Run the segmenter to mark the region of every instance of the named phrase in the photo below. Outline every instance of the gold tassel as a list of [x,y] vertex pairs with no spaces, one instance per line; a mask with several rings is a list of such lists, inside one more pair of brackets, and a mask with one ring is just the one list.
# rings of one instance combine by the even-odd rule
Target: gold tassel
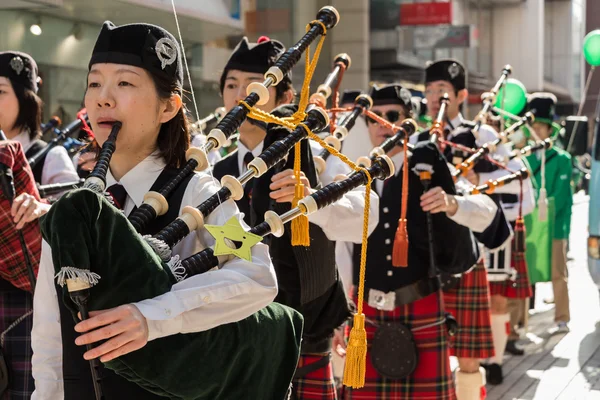
[[[308,217],[304,215],[302,215],[292,220],[291,224],[292,236],[292,246],[303,246],[307,247],[310,246],[309,224]],[[295,189],[295,195],[294,199],[292,203],[292,207],[296,207],[299,199],[303,198],[304,190],[304,184],[296,184]]]
[[367,340],[365,326],[365,314],[354,314],[353,326],[350,332],[345,364],[344,371],[343,384],[356,389],[363,388],[365,381],[367,345]]
[[406,225],[407,223],[406,219],[401,218],[395,235],[393,247],[392,260],[392,265],[395,267],[408,267],[408,249],[409,245],[408,238],[407,229]]

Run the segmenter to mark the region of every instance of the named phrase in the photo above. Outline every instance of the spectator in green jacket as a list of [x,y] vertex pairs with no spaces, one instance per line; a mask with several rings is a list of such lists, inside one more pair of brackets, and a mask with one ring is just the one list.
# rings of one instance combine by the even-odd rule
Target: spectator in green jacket
[[[570,320],[569,297],[567,283],[567,265],[566,252],[570,229],[573,199],[573,193],[571,185],[572,165],[571,156],[563,150],[553,147],[545,152],[545,186],[548,198],[554,198],[555,208],[554,233],[552,252],[552,279],[555,307],[555,319],[558,331],[566,333],[569,329],[567,324]],[[552,125],[557,98],[551,93],[534,93],[530,95],[528,107],[536,115],[533,128],[541,140],[558,134]],[[532,181],[536,191],[536,198],[539,198],[539,193],[542,186],[542,153],[539,151],[527,157],[532,175]]]

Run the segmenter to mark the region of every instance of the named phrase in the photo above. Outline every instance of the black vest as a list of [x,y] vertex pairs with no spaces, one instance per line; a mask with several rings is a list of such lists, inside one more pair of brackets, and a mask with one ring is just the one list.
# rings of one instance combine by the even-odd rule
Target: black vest
[[[73,400],[94,399],[94,392],[89,362],[83,359],[85,347],[75,345],[75,340],[78,335],[74,330],[75,323],[72,314],[63,302],[59,300],[59,304],[63,349],[63,373],[65,400]],[[137,385],[125,379],[108,369],[101,367],[100,372],[103,393],[106,400],[162,400],[167,399],[148,392]],[[193,175],[190,175],[177,187],[168,200],[169,206],[167,213],[159,217],[152,222],[144,234],[155,234],[173,220],[178,217],[182,199],[189,182]],[[157,191],[177,173],[177,169],[167,167],[161,173],[150,189],[152,191]],[[62,299],[62,288],[56,285],[58,298]]]
[[[293,308],[304,315],[303,339],[305,343],[315,343],[332,335],[334,329],[338,327],[351,316],[350,307],[335,262],[335,242],[329,240],[321,228],[314,224],[309,224],[311,243],[310,247],[291,246],[291,223],[287,223],[283,235],[280,239],[269,235],[263,241],[269,245],[269,250],[276,272],[279,290],[275,301]],[[272,210],[281,214],[291,209],[290,203],[276,203],[269,196],[271,191],[269,187],[273,175],[283,170],[293,168],[294,160],[294,150],[289,153],[288,158],[269,170],[261,177],[252,179],[248,184],[252,184],[252,200],[250,205],[245,198],[237,202],[241,212],[247,206],[249,210],[245,219],[251,227],[263,222],[265,211]],[[310,181],[311,187],[316,187],[318,179],[308,140],[302,140],[301,145],[301,169]],[[228,174],[238,177],[237,152],[215,164],[213,174],[216,179]],[[264,141],[264,149],[274,142],[289,134],[288,130],[276,125],[269,124],[267,129],[268,133]],[[289,116],[294,112],[295,108],[284,106],[272,112],[280,117]]]
[[[394,239],[401,213],[402,169],[385,182],[383,191],[379,204],[379,223],[369,238],[367,251],[366,284],[367,288],[390,292],[428,277],[428,271],[430,266],[429,251],[429,240],[426,216],[420,205],[420,197],[423,192],[423,187],[418,177],[412,170],[418,161],[413,156],[409,162],[409,190],[407,220],[407,229],[409,241],[408,260],[408,267],[393,267],[392,262],[392,254]],[[471,233],[468,228],[458,225],[442,213],[432,214],[436,268],[437,272],[461,273],[467,270],[475,264],[478,257],[478,251]],[[448,193],[455,194],[454,185],[445,161],[438,154],[438,159],[435,161],[431,187],[440,186]],[[353,259],[353,284],[358,284],[361,244],[354,246]]]
[[[47,152],[39,161],[32,170],[35,181],[38,185],[42,185],[42,174],[45,161],[47,154]],[[41,140],[35,140],[25,154],[26,158],[29,159],[47,146],[47,143]]]

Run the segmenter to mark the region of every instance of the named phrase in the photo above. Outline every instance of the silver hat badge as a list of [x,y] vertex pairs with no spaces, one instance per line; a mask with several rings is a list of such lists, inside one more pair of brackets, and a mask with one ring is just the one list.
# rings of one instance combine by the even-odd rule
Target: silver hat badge
[[158,40],[155,47],[155,51],[158,58],[161,62],[161,69],[165,70],[164,69],[167,65],[171,65],[176,61],[177,55],[177,46],[175,42],[169,38],[164,37]]

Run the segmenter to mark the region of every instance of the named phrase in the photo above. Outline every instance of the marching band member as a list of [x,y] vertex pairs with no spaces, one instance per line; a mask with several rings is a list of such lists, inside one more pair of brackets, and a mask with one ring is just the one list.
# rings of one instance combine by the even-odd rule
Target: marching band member
[[[555,209],[554,232],[552,251],[552,280],[555,308],[555,320],[558,332],[569,332],[568,323],[570,319],[568,286],[567,285],[568,276],[566,255],[567,241],[569,237],[573,200],[573,190],[571,186],[571,172],[572,168],[571,157],[567,152],[553,146],[551,149],[545,150],[545,177],[542,178],[541,151],[526,157],[526,160],[532,173],[532,179],[536,192],[536,199],[539,199],[543,179],[548,198],[554,198]],[[555,96],[549,93],[532,93],[529,98],[528,108],[534,112],[536,118],[533,127],[539,139],[544,140],[554,135],[552,124],[554,117],[554,111],[557,101]]]
[[[277,285],[267,246],[259,244],[252,248],[252,263],[238,258],[223,263],[220,269],[177,283],[164,295],[92,314],[88,320],[75,324],[69,310],[60,299],[63,289],[54,283],[52,249],[43,243],[38,284],[34,298],[33,351],[33,371],[36,387],[32,399],[89,399],[95,397],[87,359],[97,358],[105,362],[141,348],[150,341],[181,333],[199,332],[246,318],[271,302],[277,293]],[[183,74],[180,48],[174,37],[161,27],[142,23],[118,26],[105,22],[98,37],[90,60],[85,103],[92,128],[99,145],[105,142],[115,122],[120,121],[122,126],[106,178],[107,187],[116,205],[127,214],[141,205],[146,191],[159,189],[174,171],[185,163],[185,153],[189,146],[188,123],[182,106]],[[146,234],[154,234],[177,216],[185,205],[197,206],[220,188],[206,173],[194,173],[181,183],[169,199],[169,212],[150,226]],[[107,369],[103,369],[101,383],[106,399],[162,399]],[[174,254],[186,257],[214,244],[215,240],[205,229],[188,236],[173,249]],[[205,220],[207,224],[222,225],[233,216],[241,217],[233,201],[226,201]],[[98,342],[98,346],[86,353],[83,346]]]
[[[42,240],[38,221],[34,218],[26,223],[20,220],[15,221],[15,213],[25,210],[8,193],[4,193],[4,186],[0,192],[0,310],[0,332],[3,337],[0,350],[0,368],[3,372],[0,382],[0,397],[14,399],[29,399],[34,390],[34,382],[31,371],[31,338],[33,297],[32,295],[35,277],[39,264]],[[0,145],[0,168],[9,169],[12,173],[15,194],[20,198],[24,194],[35,200],[35,204],[43,204],[40,199],[31,170],[23,153],[21,144],[15,141],[3,141]],[[22,235],[22,244],[18,235]],[[28,258],[24,251],[30,253]]]
[[[490,317],[490,301],[487,277],[483,263],[479,263],[472,271],[462,275],[456,287],[444,289],[444,298],[446,309],[456,317],[459,326],[457,334],[452,338],[451,354],[457,357],[460,367],[456,373],[456,391],[458,400],[480,399],[480,393],[485,393],[485,371],[479,366],[479,359],[486,359],[494,355]],[[425,81],[425,94],[428,106],[427,112],[430,118],[435,118],[439,110],[440,98],[446,93],[448,94],[447,119],[447,140],[464,143],[459,139],[468,138],[471,142],[469,147],[475,147],[475,138],[470,132],[459,110],[461,105],[467,97],[465,68],[459,63],[452,60],[434,62],[426,68]],[[480,136],[488,138],[496,138],[491,128],[485,125],[480,128]],[[474,171],[470,171],[466,177],[472,184],[477,184]],[[456,164],[454,157],[446,156],[449,163]],[[421,135],[421,140],[425,140],[425,135]],[[468,308],[463,302],[469,302]]]
[[[37,64],[31,56],[21,52],[7,51],[0,53],[0,127],[5,133],[8,139],[18,141],[22,144],[27,160],[47,145],[47,144],[39,139],[42,113],[42,101],[37,94],[39,82]],[[56,146],[33,168],[34,178],[38,184],[62,183],[76,181],[78,176],[66,150],[61,146]]]
[[[403,179],[402,173],[405,154],[400,146],[388,153],[396,167],[396,175],[380,185],[377,181],[375,187],[380,196],[379,224],[369,239],[365,295],[369,300],[364,310],[368,341],[367,367],[365,387],[361,389],[344,388],[344,399],[413,399],[418,398],[455,399],[455,394],[449,358],[445,311],[438,277],[429,275],[428,244],[430,240],[426,232],[425,213],[430,212],[433,218],[437,262],[441,271],[449,264],[471,267],[477,259],[469,229],[460,226],[474,224],[474,228],[482,230],[492,223],[494,204],[483,196],[454,196],[437,185],[424,193],[418,178],[412,171],[417,161],[410,155],[407,225],[409,243],[407,268],[393,266],[393,249],[398,222]],[[400,377],[389,376],[385,371],[396,360],[381,358],[382,352],[392,352],[394,347],[384,340],[378,343],[374,336],[384,337],[386,330],[400,323],[412,330],[418,360],[415,369]],[[389,85],[380,88],[374,87],[370,94],[373,100],[372,111],[393,123],[411,116],[410,92],[399,85]],[[367,117],[370,140],[375,147],[395,133]],[[434,168],[434,177],[436,172],[450,182],[449,171],[441,157]],[[354,285],[358,284],[359,246],[354,247]],[[396,353],[397,362],[411,364],[415,358],[408,354],[405,360]],[[472,217],[475,213],[480,217],[474,222]],[[375,355],[379,346],[379,358]]]
[[[490,309],[490,295],[485,268],[480,264],[470,272],[463,275],[457,287],[444,292],[444,297],[447,308],[456,315],[459,326],[459,332],[453,342],[453,351],[459,361],[459,370],[456,376],[459,398],[464,389],[465,398],[476,398],[487,381],[479,364],[479,359],[490,358],[493,363],[486,372],[488,383],[496,384],[501,377],[501,365],[507,338],[508,314],[506,307],[506,300],[501,297],[501,290],[492,291],[499,286],[490,282],[491,304]],[[466,69],[458,61],[450,59],[437,61],[428,65],[426,69],[426,94],[430,116],[435,116],[439,109],[439,99],[447,92],[449,96],[447,117],[448,121],[446,140],[472,148],[476,148],[497,138],[497,133],[490,127],[484,124],[475,130],[476,124],[463,118],[459,107],[468,97],[466,86]],[[519,181],[496,190],[502,192],[500,202],[508,220],[514,221],[517,217],[520,188]],[[480,161],[474,169],[469,170],[465,177],[475,186],[508,174],[508,171],[496,169],[489,163]],[[462,163],[469,155],[447,145],[444,156],[454,165]],[[528,179],[524,184],[523,213],[531,212],[533,205],[531,184]],[[514,264],[519,266],[518,273],[521,281],[528,280],[526,265],[515,257]],[[508,157],[509,151],[504,145],[499,145],[493,154],[502,157]],[[507,165],[512,171],[522,169],[522,164],[517,160],[512,160]],[[521,282],[520,286],[525,287],[526,283]]]
[[[290,242],[290,228],[286,226],[286,233],[280,238],[269,238],[268,242],[279,284],[279,292],[276,301],[294,308],[303,314],[305,321],[302,349],[297,371],[292,384],[292,399],[336,399],[336,392],[330,358],[332,345],[344,344],[343,333],[339,328],[350,315],[348,303],[335,263],[334,240],[361,242],[364,204],[364,188],[358,188],[345,195],[340,201],[309,216],[311,243],[310,247],[292,246]],[[257,43],[251,43],[245,38],[236,46],[221,75],[221,90],[226,111],[232,108],[246,96],[246,88],[249,83],[262,80],[264,74],[286,49],[280,42],[262,36]],[[286,163],[276,171],[268,171],[265,175],[246,183],[245,196],[236,203],[245,215],[245,220],[253,226],[262,221],[258,219],[270,208],[282,213],[288,210],[294,195],[293,154],[290,154]],[[226,174],[238,176],[245,171],[247,163],[262,152],[267,146],[288,133],[284,128],[249,120],[242,124],[237,149],[215,165],[213,173],[218,180]],[[329,157],[324,171],[319,182],[312,159],[312,151],[320,151],[321,147],[311,141],[302,141],[302,180],[307,196],[318,183],[325,185],[331,182],[336,175],[350,172],[349,168],[334,156]],[[287,76],[274,88],[269,88],[270,96],[269,102],[260,108],[280,116],[291,116],[297,107],[289,105],[293,98],[291,79]],[[372,212],[377,206],[377,195],[371,194]],[[377,222],[376,217],[371,217],[369,225],[372,231]]]

